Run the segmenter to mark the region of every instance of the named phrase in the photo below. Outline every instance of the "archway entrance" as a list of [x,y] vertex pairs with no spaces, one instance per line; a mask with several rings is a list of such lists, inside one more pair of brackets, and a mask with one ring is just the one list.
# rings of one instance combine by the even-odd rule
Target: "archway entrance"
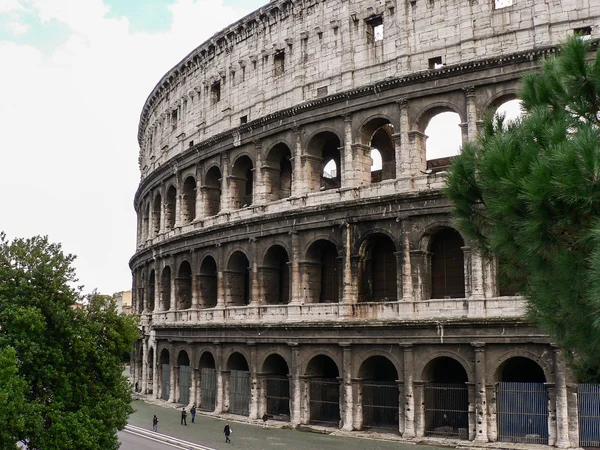
[[359,372],[359,377],[361,381],[362,405],[362,428],[378,429],[397,432],[399,427],[399,418],[398,385],[397,386],[398,372],[390,360],[382,356],[373,356],[364,361]]
[[264,384],[265,388],[266,413],[274,419],[286,421],[290,421],[290,392],[289,371],[287,363],[281,355],[273,354],[266,359],[263,366]]
[[180,265],[176,280],[175,279],[178,304],[178,310],[183,310],[190,309],[192,304],[192,271],[189,262],[183,261]]
[[240,251],[237,251],[230,257],[227,269],[226,286],[228,298],[227,306],[242,306],[250,304],[250,271],[249,273],[250,264],[248,259],[245,254]]
[[309,384],[309,399],[310,423],[336,427],[339,426],[340,416],[340,392],[339,371],[337,366],[333,360],[327,356],[320,355],[313,358],[310,362],[307,368],[307,381]]
[[376,234],[368,238],[361,246],[360,252],[359,273],[360,280],[359,285],[359,301],[371,302],[378,301],[397,301],[397,272],[396,265],[395,246],[393,242],[388,236],[381,234]]
[[188,356],[185,351],[181,351],[178,356],[177,362],[179,369],[178,379],[179,393],[179,403],[186,405],[189,403],[190,393],[190,361]]
[[241,354],[236,352],[231,355],[228,362],[227,367],[230,372],[229,393],[229,413],[249,416],[250,390],[250,376],[249,367],[245,357]]
[[497,411],[498,437],[499,441],[532,444],[548,444],[548,394],[545,383],[546,379],[542,368],[534,361],[525,357],[516,357],[506,360],[498,369],[497,376],[499,380],[497,396]]
[[200,391],[199,408],[206,411],[214,411],[216,406],[217,379],[216,372],[216,366],[214,358],[212,354],[206,351],[201,357],[199,362],[200,376]]
[[460,363],[454,359],[447,357],[439,357],[429,362],[424,371],[425,436],[451,437],[462,439],[468,439],[468,427],[469,423],[468,416],[468,389],[467,385],[468,379],[466,371]]
[[160,359],[159,361],[161,370],[160,373],[161,382],[160,385],[160,397],[164,400],[169,400],[170,394],[170,356],[168,350],[163,349],[160,355]]
[[202,308],[211,308],[217,306],[218,289],[217,284],[218,280],[217,269],[217,265],[214,258],[210,255],[205,257],[201,264],[199,278],[200,304]]
[[464,258],[463,250],[464,242],[460,234],[455,230],[451,228],[444,228],[433,236],[429,250],[431,253],[431,298],[437,299],[450,298],[465,298]]
[[279,304],[285,304],[289,303],[290,293],[289,258],[285,249],[279,245],[274,245],[267,251],[264,261],[264,265],[261,269],[262,273],[262,286],[264,299],[265,303],[270,305]]

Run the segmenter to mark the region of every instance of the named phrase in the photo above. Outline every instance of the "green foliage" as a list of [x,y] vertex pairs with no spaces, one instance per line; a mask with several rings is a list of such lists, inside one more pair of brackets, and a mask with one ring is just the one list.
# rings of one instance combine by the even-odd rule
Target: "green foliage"
[[[139,334],[135,318],[118,315],[114,304],[106,297],[94,293],[88,296],[89,306],[82,308],[76,307],[82,299],[72,264],[75,256],[63,254],[60,245],[50,243],[45,236],[8,242],[4,234],[0,235],[0,448],[13,448],[17,440],[24,441],[32,449],[62,449],[69,448],[103,450],[118,449],[116,431],[124,427],[131,411],[131,389],[122,372],[121,360],[123,353],[130,351]],[[10,402],[3,402],[3,395],[11,398]]]
[[562,45],[558,55],[545,61],[542,71],[525,75],[520,96],[526,114],[517,123],[507,124],[501,119],[487,118],[480,138],[475,142],[467,143],[449,171],[446,193],[455,203],[454,213],[461,229],[477,241],[484,251],[496,254],[505,263],[503,275],[511,282],[525,287],[522,291],[527,297],[530,317],[563,348],[581,381],[600,381],[600,361],[597,357],[600,347],[600,131],[600,52],[593,60],[585,59],[591,55],[590,44],[576,38],[572,38]]

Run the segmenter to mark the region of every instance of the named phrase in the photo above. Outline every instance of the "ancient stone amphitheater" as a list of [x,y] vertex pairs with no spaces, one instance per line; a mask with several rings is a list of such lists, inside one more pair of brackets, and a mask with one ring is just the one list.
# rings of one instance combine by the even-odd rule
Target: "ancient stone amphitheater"
[[555,45],[574,32],[593,40],[600,22],[600,1],[588,0],[274,0],[205,41],[165,75],[150,94],[142,110],[139,127],[141,181],[135,199],[138,222],[137,250],[130,263],[133,274],[134,310],[141,315],[142,337],[133,356],[134,377],[143,393],[219,415],[248,416],[247,421],[262,418],[308,426],[389,433],[408,438],[434,436],[481,441],[506,441],[579,446],[577,390],[558,351],[544,334],[524,320],[524,300],[498,281],[496,260],[487,259],[452,226],[449,203],[441,191],[450,154],[434,155],[428,147],[426,128],[441,113],[455,113],[459,141],[475,138],[482,116],[515,97],[522,72],[540,67],[540,59],[556,51]]

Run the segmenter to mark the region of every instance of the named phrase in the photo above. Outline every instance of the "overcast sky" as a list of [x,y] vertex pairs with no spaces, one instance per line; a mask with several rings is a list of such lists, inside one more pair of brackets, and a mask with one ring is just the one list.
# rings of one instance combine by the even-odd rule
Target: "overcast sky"
[[[62,243],[65,252],[77,255],[76,266],[78,276],[87,293],[96,288],[106,295],[131,288],[131,277],[127,262],[135,251],[136,220],[132,199],[139,182],[137,130],[139,115],[145,100],[162,75],[192,50],[214,33],[268,2],[264,0],[0,0],[0,189],[0,230],[4,230],[9,238],[48,235],[52,241]],[[460,140],[460,129],[450,121],[446,121],[440,134],[444,148],[448,149],[448,126]]]

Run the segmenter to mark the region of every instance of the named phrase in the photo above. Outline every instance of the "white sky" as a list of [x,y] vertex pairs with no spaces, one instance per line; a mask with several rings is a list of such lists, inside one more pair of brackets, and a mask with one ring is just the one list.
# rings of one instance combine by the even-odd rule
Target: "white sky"
[[250,12],[265,4],[268,0],[0,0],[0,153],[0,229],[6,232],[9,238],[48,235],[53,242],[62,242],[65,252],[77,255],[76,268],[80,282],[88,292],[95,288],[107,294],[132,288],[128,261],[135,251],[136,225],[133,197],[139,181],[137,129],[140,112],[146,98],[163,74],[194,48],[216,32]]

